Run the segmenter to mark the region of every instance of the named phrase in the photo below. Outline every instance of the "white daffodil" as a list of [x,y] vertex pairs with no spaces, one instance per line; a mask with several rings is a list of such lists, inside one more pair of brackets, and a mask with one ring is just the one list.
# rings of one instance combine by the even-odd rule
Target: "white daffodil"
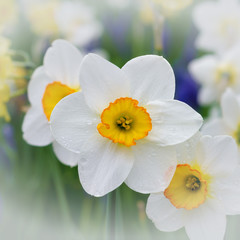
[[179,145],[178,164],[175,173],[169,185],[163,193],[157,193],[151,194],[147,202],[146,212],[148,216],[159,230],[168,232],[177,230],[184,227],[188,236],[191,240],[223,240],[226,227],[226,215],[234,215],[240,213],[240,168],[238,162],[238,154],[236,145],[233,139],[228,136],[219,136],[215,137],[205,136],[194,138],[187,142]]
[[100,23],[96,20],[95,15],[93,9],[86,5],[80,2],[74,2],[67,1],[60,4],[56,10],[56,21],[59,28],[61,34],[68,40],[74,44],[81,47],[84,46],[90,42],[99,38],[102,32],[102,27]]
[[232,47],[240,41],[240,4],[238,0],[220,0],[218,1],[209,1],[201,3],[194,9],[193,15],[193,19],[195,24],[199,31],[199,35],[196,40],[196,45],[198,48],[219,53],[221,53],[228,49]]
[[226,91],[222,96],[221,101],[221,105],[222,117],[214,118],[216,119],[209,120],[209,122],[203,126],[202,133],[207,134],[214,136],[221,135],[226,134],[224,135],[229,135],[233,137],[238,145],[240,146],[240,95],[235,94],[232,89],[228,88]]
[[79,71],[82,58],[81,54],[74,46],[63,40],[56,40],[49,49],[48,49],[44,58],[44,64],[35,70],[28,87],[28,96],[31,106],[24,119],[22,128],[25,141],[32,145],[39,146],[45,146],[53,142],[53,148],[57,156],[61,162],[67,165],[74,166],[77,164],[77,160],[78,154],[66,150],[55,141],[51,133],[49,123],[51,113],[57,103],[63,98],[68,95],[80,91],[79,75]]
[[199,103],[204,105],[209,104],[215,101],[219,101],[222,94],[226,89],[228,87],[233,88],[235,92],[240,92],[240,45],[238,45],[233,48],[225,53],[225,54],[221,56],[215,55],[207,55],[198,59],[192,61],[189,66],[189,70],[191,74],[197,82],[201,84],[201,89],[198,97]]
[[61,100],[56,106],[52,113],[50,121],[53,135],[58,142],[69,150],[81,153],[79,158],[78,167],[80,180],[85,190],[91,195],[100,196],[104,195],[121,185],[124,181],[132,189],[141,193],[157,192],[165,188],[168,184],[175,169],[176,163],[173,156],[174,152],[171,148],[166,146],[177,144],[186,140],[196,133],[202,123],[202,117],[185,103],[173,100],[175,87],[174,73],[168,62],[162,57],[150,55],[138,57],[130,61],[121,69],[95,54],[90,54],[85,57],[81,66],[80,75],[82,92],[73,94]]

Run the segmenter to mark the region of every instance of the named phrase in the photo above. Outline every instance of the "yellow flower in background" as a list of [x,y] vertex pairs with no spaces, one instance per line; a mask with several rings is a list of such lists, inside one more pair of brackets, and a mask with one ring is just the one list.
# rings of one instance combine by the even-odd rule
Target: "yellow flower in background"
[[36,34],[41,35],[57,35],[59,31],[58,28],[55,18],[55,10],[58,5],[59,4],[55,1],[49,1],[45,2],[40,2],[32,4],[30,6],[27,12],[28,17],[31,24],[32,29]]
[[169,16],[177,12],[178,11],[182,10],[191,4],[193,0],[152,0],[157,4],[159,4],[162,9],[162,13],[167,16]]
[[140,8],[139,12],[141,20],[145,23],[149,24],[154,22],[154,15],[153,8],[151,2],[152,1],[146,0],[139,0],[141,1]]
[[14,68],[12,60],[10,56],[6,54],[0,54],[0,79],[5,80],[10,76],[13,71]]
[[[18,94],[20,93],[13,92],[20,89],[21,90],[25,88],[26,84],[26,80],[25,78],[28,74],[27,69],[18,62],[14,62],[11,55],[15,53],[10,49],[10,40],[6,38],[0,36],[0,118],[4,118],[7,122],[10,120],[10,116],[7,110],[6,104],[10,99],[11,97],[20,95]],[[23,93],[22,91],[21,94]]]
[[7,24],[15,20],[17,13],[16,2],[13,0],[0,0],[0,31],[1,31],[5,28],[6,24]]
[[10,121],[10,116],[7,109],[6,104],[10,99],[10,91],[9,86],[5,83],[1,81],[0,84],[0,118],[4,118],[6,122],[7,121]]
[[21,89],[26,87],[27,85],[26,76],[30,75],[29,74],[29,70],[24,67],[16,65],[15,65],[12,72],[12,76],[14,79],[15,86],[17,89]]

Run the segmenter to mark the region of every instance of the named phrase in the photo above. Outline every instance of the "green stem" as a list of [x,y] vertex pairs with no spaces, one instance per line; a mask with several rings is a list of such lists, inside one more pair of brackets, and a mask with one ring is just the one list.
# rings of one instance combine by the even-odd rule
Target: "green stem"
[[115,235],[115,231],[116,223],[115,225],[116,217],[116,190],[108,194],[107,199],[107,211],[106,215],[107,219],[106,218],[107,226],[107,234],[106,240],[116,240]]
[[70,224],[71,224],[71,219],[69,207],[68,205],[66,196],[63,184],[60,173],[60,169],[57,161],[55,158],[51,158],[50,161],[51,166],[52,170],[54,185],[55,183],[56,192],[58,197],[59,203],[63,216],[64,219]]

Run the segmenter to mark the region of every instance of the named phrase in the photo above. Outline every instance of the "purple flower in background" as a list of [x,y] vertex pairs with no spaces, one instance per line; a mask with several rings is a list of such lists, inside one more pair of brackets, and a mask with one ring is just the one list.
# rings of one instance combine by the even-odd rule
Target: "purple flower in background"
[[195,109],[197,109],[199,105],[198,104],[197,100],[198,90],[199,88],[197,84],[193,79],[187,70],[187,66],[186,65],[184,66],[179,65],[174,68],[175,75],[176,79],[176,89],[175,98],[188,104]]
[[196,37],[197,30],[193,27],[190,29],[190,33],[187,38],[185,44],[182,54],[180,58],[175,64],[173,68],[174,68],[175,75],[176,79],[176,89],[175,98],[188,104],[195,109],[198,109],[199,105],[197,99],[198,92],[199,88],[198,84],[193,79],[188,71],[188,65],[190,61],[196,57],[196,50],[194,46],[194,42]]

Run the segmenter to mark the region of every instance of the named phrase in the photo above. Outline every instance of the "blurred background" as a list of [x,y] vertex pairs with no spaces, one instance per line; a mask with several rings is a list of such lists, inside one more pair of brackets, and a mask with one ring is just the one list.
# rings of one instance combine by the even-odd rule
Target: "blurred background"
[[[36,67],[42,65],[43,56],[53,40],[60,38],[70,41],[84,54],[91,52],[99,54],[120,67],[134,57],[146,54],[154,54],[163,55],[170,63],[174,70],[176,78],[176,93],[175,98],[187,103],[199,112],[206,118],[209,114],[210,106],[200,106],[198,99],[198,93],[200,86],[191,75],[188,70],[188,64],[194,59],[208,53],[196,48],[194,44],[199,31],[194,24],[192,16],[194,7],[205,0],[103,0],[99,1],[89,0],[0,0],[0,239],[7,240],[36,240],[40,239],[97,240],[105,239],[110,240],[181,239],[188,239],[184,229],[173,233],[165,233],[158,231],[150,220],[146,217],[145,208],[148,195],[136,193],[123,184],[120,188],[102,198],[95,198],[90,196],[82,189],[78,175],[77,168],[71,168],[60,163],[54,154],[51,146],[43,147],[34,147],[27,144],[22,137],[22,120],[29,106],[27,95],[27,85],[32,73]],[[232,215],[228,220],[227,230],[225,238],[233,240],[239,239],[240,229],[239,230],[240,218]]]

